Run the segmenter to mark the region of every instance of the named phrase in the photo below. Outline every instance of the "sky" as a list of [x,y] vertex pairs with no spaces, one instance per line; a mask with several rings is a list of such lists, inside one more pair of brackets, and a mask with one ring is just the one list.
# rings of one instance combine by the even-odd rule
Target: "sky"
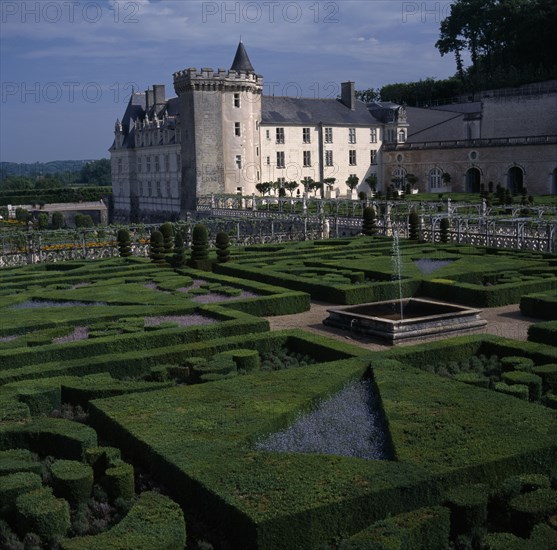
[[357,91],[397,82],[408,82],[430,77],[445,78],[455,73],[454,57],[441,56],[435,47],[441,20],[449,15],[451,1],[347,0],[248,1],[140,0],[0,0],[0,161],[19,162],[44,162],[54,160],[108,158],[116,119],[122,117],[132,90],[143,91],[154,84],[165,84],[167,97],[174,97],[172,73],[191,67],[230,68],[239,40],[243,41],[255,70],[264,77],[264,94],[306,97],[336,97],[340,92],[340,82],[354,80]]

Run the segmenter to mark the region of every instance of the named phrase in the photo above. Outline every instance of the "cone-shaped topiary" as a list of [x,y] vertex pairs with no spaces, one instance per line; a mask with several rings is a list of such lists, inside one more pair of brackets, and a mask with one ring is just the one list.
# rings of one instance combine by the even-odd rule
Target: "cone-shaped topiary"
[[177,231],[175,235],[174,248],[174,254],[172,258],[172,266],[177,268],[186,266],[186,257],[184,243],[184,237],[182,231]]
[[131,240],[129,231],[126,229],[120,229],[117,234],[117,240],[120,257],[128,257],[132,255],[131,246]]
[[207,230],[205,226],[201,224],[196,224],[193,229],[192,236],[192,254],[191,256],[192,260],[208,260],[208,237]]
[[418,240],[420,231],[420,220],[418,215],[413,209],[409,215],[409,239],[414,240]]
[[159,231],[162,233],[164,242],[164,253],[168,255],[168,254],[172,254],[174,247],[174,232],[173,225],[169,222],[165,222],[160,226]]
[[159,230],[155,230],[151,233],[150,242],[150,256],[151,260],[155,263],[160,263],[164,262],[165,258],[164,249],[164,239],[162,234]]
[[443,243],[448,243],[450,222],[448,218],[442,218],[440,224],[440,241]]
[[376,223],[376,213],[374,208],[370,206],[364,208],[363,212],[362,231],[364,235],[372,236],[376,234],[377,230]]
[[224,263],[230,261],[230,246],[229,237],[227,233],[223,232],[219,232],[216,236],[217,257],[219,263]]

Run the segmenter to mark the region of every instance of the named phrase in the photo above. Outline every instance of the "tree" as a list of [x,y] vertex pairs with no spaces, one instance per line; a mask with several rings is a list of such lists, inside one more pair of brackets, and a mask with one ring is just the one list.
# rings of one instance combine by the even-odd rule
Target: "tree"
[[409,240],[419,240],[420,236],[420,220],[419,216],[415,210],[412,210],[409,215]]
[[448,243],[450,222],[448,218],[442,218],[440,222],[440,239],[441,243]]
[[191,260],[208,260],[208,236],[207,229],[204,225],[200,224],[196,224],[193,229],[192,236],[192,249]]
[[132,255],[131,244],[131,240],[129,231],[123,228],[118,230],[117,237],[118,248],[120,257],[124,257],[124,258],[128,257]]
[[94,226],[94,223],[92,218],[91,215],[87,214],[83,214],[77,213],[79,214],[76,214],[74,219],[76,228],[89,228]]
[[15,216],[16,220],[22,223],[27,223],[31,218],[31,213],[27,210],[23,208],[19,207],[17,207],[15,211]]
[[376,220],[376,213],[374,208],[370,206],[364,208],[363,212],[362,231],[364,235],[371,236],[375,235],[377,233]]
[[284,182],[283,187],[288,191],[289,191],[291,198],[293,194],[293,193],[299,186],[299,184],[295,181]]
[[111,178],[111,162],[107,158],[88,162],[82,169],[79,176],[79,182],[95,185],[110,185],[112,181]]
[[336,178],[332,177],[328,177],[323,179],[323,183],[327,188],[330,192],[333,189],[336,181]]
[[164,243],[164,239],[162,234],[159,230],[155,230],[151,232],[150,239],[150,258],[153,263],[161,264],[165,262]]
[[42,230],[48,228],[48,224],[49,218],[48,213],[44,212],[43,212],[38,215],[37,219],[38,223],[38,229]]
[[186,258],[184,242],[184,234],[180,231],[176,231],[174,238],[174,253],[172,258],[171,265],[176,268],[180,268],[186,266]]
[[358,91],[355,91],[355,97],[365,103],[370,103],[376,101],[380,101],[381,97],[379,87],[378,89],[370,88],[370,89]]
[[347,178],[346,182],[345,182],[351,192],[356,188],[359,182],[359,177],[353,174]]
[[270,182],[263,182],[255,185],[256,190],[263,196],[268,193],[270,192],[274,185]]
[[305,193],[307,193],[314,189],[315,181],[310,177],[305,176],[301,181],[301,183],[304,188]]
[[64,226],[65,222],[63,213],[61,212],[56,211],[52,213],[51,224],[52,229],[60,229]]
[[224,263],[230,261],[230,246],[229,237],[226,232],[219,232],[216,236],[217,258],[219,263]]
[[173,225],[169,222],[165,222],[160,226],[159,231],[162,233],[164,241],[164,250],[166,255],[172,254],[174,246],[174,232]]
[[371,193],[375,193],[378,180],[377,175],[375,174],[371,174],[365,179],[365,183],[369,186]]

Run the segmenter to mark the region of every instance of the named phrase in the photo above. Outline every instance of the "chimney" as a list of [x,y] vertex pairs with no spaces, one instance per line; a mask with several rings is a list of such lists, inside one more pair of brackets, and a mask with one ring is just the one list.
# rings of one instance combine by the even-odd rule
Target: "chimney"
[[355,83],[351,81],[341,83],[341,101],[344,105],[352,110],[355,110]]
[[145,91],[146,101],[146,109],[145,107],[146,112],[150,112],[148,111],[153,107],[154,103],[154,91],[149,89]]
[[166,101],[165,98],[165,85],[159,85],[153,85],[154,103],[156,112],[159,113],[164,106]]

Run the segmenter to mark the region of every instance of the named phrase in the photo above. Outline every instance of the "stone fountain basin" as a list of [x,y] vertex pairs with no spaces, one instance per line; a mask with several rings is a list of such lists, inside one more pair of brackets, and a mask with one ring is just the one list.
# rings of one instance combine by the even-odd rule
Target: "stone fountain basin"
[[[391,343],[414,338],[420,338],[452,332],[472,330],[486,325],[487,321],[480,318],[480,310],[453,304],[416,298],[383,301],[339,308],[328,309],[329,317],[322,322],[327,325],[378,338]],[[400,305],[402,301],[402,321],[400,314]]]

